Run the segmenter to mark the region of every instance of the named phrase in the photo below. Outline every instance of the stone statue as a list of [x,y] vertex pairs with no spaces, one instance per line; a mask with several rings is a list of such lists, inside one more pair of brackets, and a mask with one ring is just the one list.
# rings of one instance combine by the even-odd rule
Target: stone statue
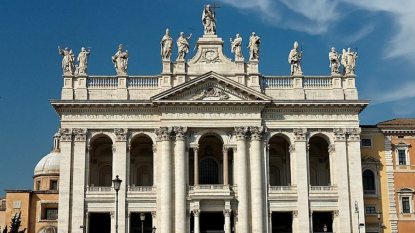
[[348,75],[348,74],[353,75],[355,74],[355,71],[356,61],[358,57],[356,52],[351,51],[351,47],[350,49],[349,47],[346,53],[347,58],[346,59],[345,74]]
[[340,65],[340,56],[337,52],[334,47],[332,47],[330,52],[329,53],[329,59],[330,63],[329,67],[331,68],[331,74],[340,74],[340,69],[339,71]]
[[169,33],[169,29],[166,29],[166,33],[165,34],[162,38],[161,42],[161,55],[163,60],[166,59],[170,60],[171,55],[172,51],[173,42],[172,38]]
[[87,73],[88,61],[88,57],[90,54],[90,48],[86,49],[83,47],[82,47],[80,52],[77,58],[78,64],[78,66],[76,70],[76,74],[79,75],[86,75]]
[[261,38],[254,33],[256,32],[252,32],[252,36],[251,34],[248,47],[250,52],[250,56],[249,60],[258,60],[259,58],[259,46],[261,42],[260,39]]
[[114,64],[114,66],[116,70],[117,75],[127,75],[128,63],[128,50],[123,51],[123,46],[121,43],[118,47],[118,51],[112,56],[112,60]]
[[62,66],[63,74],[66,75],[73,75],[75,70],[74,62],[75,60],[74,54],[73,53],[71,48],[70,50],[67,46],[65,49],[61,49],[58,45],[58,50],[59,54],[63,56],[62,62]]
[[294,45],[289,54],[288,59],[289,64],[291,64],[291,75],[301,75],[303,74],[301,66],[302,54],[302,50],[301,52],[298,48],[299,45],[297,41],[296,42],[295,40]]
[[241,49],[242,43],[242,37],[238,34],[236,34],[236,37],[233,41],[231,37],[230,39],[231,45],[231,52],[235,54],[235,60],[237,61],[244,60],[244,58],[242,54],[242,47]]
[[181,32],[179,37],[177,40],[178,52],[178,56],[177,60],[184,60],[186,55],[189,51],[190,45],[188,41],[191,38],[192,34],[189,35],[189,37],[186,37],[184,33],[185,32]]
[[209,5],[205,5],[203,10],[202,17],[202,22],[204,26],[204,34],[211,35],[217,34],[216,33],[216,26],[215,13],[213,8]]

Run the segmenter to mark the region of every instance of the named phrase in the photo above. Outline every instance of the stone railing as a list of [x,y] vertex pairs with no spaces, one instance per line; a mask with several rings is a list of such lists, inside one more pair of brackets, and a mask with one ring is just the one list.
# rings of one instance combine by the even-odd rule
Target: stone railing
[[152,186],[128,186],[128,191],[135,192],[155,192],[156,190],[156,188]]
[[87,88],[94,89],[116,89],[118,85],[118,79],[119,78],[111,76],[113,77],[105,76],[107,77],[101,76],[92,76],[87,78]]
[[310,191],[313,192],[313,191],[318,192],[334,191],[337,191],[337,186],[308,186],[310,187]]
[[159,77],[157,76],[132,76],[127,78],[127,86],[128,88],[141,89],[146,88],[146,89],[150,88],[154,88],[154,89],[158,88],[159,82]]
[[292,78],[290,77],[277,77],[269,76],[267,77],[262,77],[262,86],[265,88],[275,89],[279,89],[292,88],[293,86]]
[[296,186],[269,186],[269,192],[281,192],[292,191],[296,191]]
[[109,192],[113,190],[113,189],[110,185],[109,187],[107,186],[103,187],[105,186],[88,186],[87,188],[86,186],[86,191],[89,192]]
[[222,190],[229,189],[229,185],[215,184],[211,185],[201,185],[191,186],[190,185],[189,190]]
[[327,89],[334,87],[332,85],[332,77],[320,76],[321,77],[317,76],[317,77],[310,76],[308,77],[304,77],[303,80],[303,86],[304,88]]

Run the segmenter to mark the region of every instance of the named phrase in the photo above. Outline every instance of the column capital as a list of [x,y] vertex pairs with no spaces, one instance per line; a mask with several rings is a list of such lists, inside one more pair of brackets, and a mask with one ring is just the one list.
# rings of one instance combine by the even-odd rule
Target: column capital
[[291,153],[295,152],[295,145],[293,144],[292,143],[289,147],[289,153]]
[[330,144],[328,147],[328,151],[330,155],[331,154],[335,152],[335,145],[334,144]]
[[151,211],[151,214],[153,218],[156,218],[157,214],[157,212],[155,211]]
[[246,138],[247,133],[249,132],[249,128],[247,127],[235,127],[235,133],[237,140],[245,140]]
[[298,210],[293,210],[292,212],[292,216],[296,218],[298,217]]
[[63,142],[68,142],[72,141],[72,129],[66,128],[62,128],[60,129],[59,130],[59,134],[61,135],[61,139],[59,139]]
[[173,129],[176,135],[176,141],[181,141],[185,140],[187,131],[187,127],[178,126],[174,126]]
[[74,140],[79,142],[83,142],[86,141],[86,137],[87,129],[83,128],[77,128],[73,129],[74,136]]
[[295,137],[295,141],[306,141],[307,133],[307,129],[305,128],[294,128],[293,131]]
[[360,142],[360,138],[361,130],[360,128],[348,128],[347,131],[349,137],[349,141]]
[[342,128],[335,128],[334,130],[333,128],[334,137],[335,141],[345,141],[346,139],[346,133],[347,133],[346,129]]
[[261,127],[250,127],[251,136],[251,140],[255,140],[260,141],[262,138],[264,131],[265,131],[263,126],[259,126]]
[[224,209],[223,212],[224,216],[226,217],[230,217],[232,210],[228,209]]
[[116,128],[114,129],[114,133],[116,136],[116,141],[127,141],[127,137],[128,129],[120,128]]
[[170,127],[162,127],[155,129],[155,134],[156,134],[158,139],[162,141],[166,141],[170,140],[171,135],[173,131],[174,130]]
[[196,209],[192,210],[194,217],[199,217],[200,215],[200,209]]

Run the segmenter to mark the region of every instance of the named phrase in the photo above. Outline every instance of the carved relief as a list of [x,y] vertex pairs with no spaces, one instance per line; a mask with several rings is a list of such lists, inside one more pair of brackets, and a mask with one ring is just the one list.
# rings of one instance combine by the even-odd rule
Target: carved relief
[[221,59],[220,61],[218,50],[215,48],[207,48],[202,50],[202,55],[198,62],[201,63],[213,63],[217,64],[218,63],[222,63]]
[[73,129],[73,132],[75,136],[75,141],[86,141],[86,136],[87,130],[85,129],[79,128],[75,128],[77,129]]
[[192,100],[226,100],[230,98],[229,96],[225,91],[218,88],[213,87],[209,87],[204,89],[198,90],[199,94],[197,94],[190,99]]
[[166,140],[170,140],[170,138],[172,131],[173,131],[171,127],[159,127],[161,128],[155,129],[155,133],[157,136],[159,140],[163,140],[164,141]]
[[116,141],[126,141],[127,139],[127,129],[120,128],[116,128],[115,127],[114,132],[116,136]]
[[187,127],[177,126],[175,126],[174,129],[173,129],[176,135],[176,140],[185,140],[187,131]]

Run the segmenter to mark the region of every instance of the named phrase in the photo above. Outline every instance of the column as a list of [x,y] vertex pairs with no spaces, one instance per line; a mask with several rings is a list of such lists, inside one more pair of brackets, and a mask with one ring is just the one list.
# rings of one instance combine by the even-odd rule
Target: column
[[[357,180],[362,179],[361,156],[360,145],[360,135],[361,131],[360,128],[355,128],[351,129],[348,129],[348,144],[347,142],[348,153],[349,173],[350,195],[351,204],[354,208],[354,203],[357,202],[361,214],[359,215],[352,210],[352,226],[353,232],[359,232],[359,224],[365,222],[363,194],[363,186],[362,182],[353,182]],[[363,228],[360,229],[362,232]]]
[[156,227],[156,221],[157,215],[156,211],[152,211],[151,213],[152,217],[152,228]]
[[231,222],[230,218],[231,214],[231,210],[227,209],[226,209],[223,211],[225,219],[224,219],[225,224],[224,229],[225,233],[231,233]]
[[[334,129],[334,146],[335,147],[331,146],[332,156],[334,155],[334,159],[335,163],[330,165],[330,169],[335,169],[337,178],[338,201],[339,215],[339,220],[342,224],[338,227],[341,233],[346,232],[352,232],[351,227],[351,208],[355,209],[354,208],[354,203],[351,207],[350,198],[349,180],[348,157],[346,139],[346,129]],[[355,182],[361,183],[362,177],[361,175]],[[360,171],[351,171],[354,173],[361,173],[361,169]]]
[[269,211],[268,215],[269,229],[269,233],[272,233],[272,211]]
[[310,228],[309,199],[309,163],[307,143],[306,144],[307,136],[307,130],[304,128],[294,128],[293,131],[295,140],[294,145],[290,148],[292,152],[292,156],[296,162],[295,166],[295,170],[291,173],[295,173],[297,188],[298,202],[297,206],[302,207],[298,209],[298,224],[295,229],[299,230],[294,233],[303,233],[310,232]]
[[72,196],[73,200],[71,205],[77,208],[72,208],[72,215],[71,220],[72,232],[77,232],[82,233],[83,229],[79,227],[85,225],[84,218],[85,220],[85,202],[84,204],[85,196],[85,191],[86,183],[85,185],[86,175],[85,171],[86,163],[86,135],[87,129],[73,129],[74,137],[74,143],[73,176],[72,180],[73,191],[76,195]]
[[122,233],[126,231],[127,220],[126,211],[126,206],[127,188],[129,181],[127,170],[127,129],[119,128],[114,129],[114,133],[116,136],[115,144],[113,154],[113,180],[117,174],[122,181],[118,194],[118,232]]
[[224,147],[223,150],[223,184],[226,185],[224,186],[229,185],[229,165],[228,148]]
[[185,152],[186,154],[185,147],[185,141],[187,129],[186,127],[174,127],[174,131],[176,135],[176,142],[174,154],[175,174],[174,173],[175,185],[175,232],[186,232],[186,171],[186,163]]
[[194,186],[200,185],[199,184],[199,166],[198,151],[198,147],[194,147],[193,149],[194,153]]
[[163,233],[169,233],[173,232],[173,217],[172,212],[173,208],[172,199],[173,195],[172,188],[172,176],[171,172],[172,168],[171,166],[172,162],[171,155],[171,144],[170,137],[172,132],[172,128],[162,127],[156,130],[156,134],[161,142],[161,153],[159,159],[161,159],[160,184],[160,189],[158,189],[160,193],[160,200],[158,200],[160,203],[158,212],[160,213],[160,226],[157,227],[157,231]]
[[71,188],[71,172],[72,166],[71,162],[72,154],[72,129],[62,128],[59,132],[61,136],[60,141],[60,170],[59,193],[59,208],[58,213],[59,217],[58,222],[58,229],[59,233],[66,233],[70,232],[70,218],[71,210],[70,206]]
[[247,171],[248,167],[247,164],[246,139],[246,135],[248,131],[248,127],[239,127],[235,129],[237,141],[237,156],[236,160],[238,172],[237,187],[238,211],[238,233],[250,233],[249,208],[249,202],[248,177]]
[[200,220],[199,222],[200,211],[199,209],[195,209],[194,211],[193,209],[194,221],[194,233],[200,233]]
[[292,228],[293,232],[299,232],[298,228],[297,230],[298,224],[298,212],[299,211],[296,210],[292,211]]
[[252,233],[261,233],[265,231],[264,224],[264,218],[265,220],[264,211],[264,205],[263,200],[265,199],[263,187],[263,175],[261,145],[262,135],[263,131],[263,127],[250,127],[251,135],[251,146],[250,161],[251,183],[251,209],[252,217],[251,215],[252,223]]

